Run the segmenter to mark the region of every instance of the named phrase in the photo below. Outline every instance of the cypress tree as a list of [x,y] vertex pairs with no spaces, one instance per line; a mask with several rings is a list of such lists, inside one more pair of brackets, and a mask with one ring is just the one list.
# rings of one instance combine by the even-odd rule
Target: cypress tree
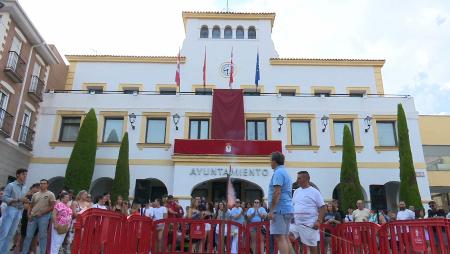
[[125,200],[128,199],[129,193],[130,182],[129,163],[129,150],[128,133],[126,132],[122,140],[116,165],[115,175],[112,188],[111,199],[114,202],[116,202],[118,196],[121,195]]
[[80,128],[78,136],[75,143],[67,166],[64,183],[65,187],[74,190],[75,195],[81,190],[89,190],[95,165],[96,150],[97,144],[97,121],[94,109],[90,109],[85,118]]
[[340,206],[343,211],[347,211],[348,208],[354,208],[356,204],[357,200],[364,200],[364,198],[359,179],[358,169],[357,165],[356,156],[353,138],[349,128],[346,124],[344,128],[343,143],[342,162],[341,166],[340,179],[339,189],[340,193]]
[[416,179],[416,175],[414,166],[412,156],[409,138],[409,133],[405,113],[401,104],[398,104],[397,122],[398,134],[398,140],[399,144],[398,148],[399,152],[400,168],[400,200],[405,201],[407,205],[411,205],[418,209],[423,209],[423,207]]

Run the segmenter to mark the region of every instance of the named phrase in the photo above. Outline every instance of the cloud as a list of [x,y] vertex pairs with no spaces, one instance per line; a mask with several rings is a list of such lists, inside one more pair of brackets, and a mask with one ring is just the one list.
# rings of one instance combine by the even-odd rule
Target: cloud
[[[315,0],[248,0],[244,1],[230,0],[230,9],[234,11],[272,11],[277,13],[272,36],[276,48],[281,57],[361,58],[387,59],[382,71],[386,93],[407,93],[416,97],[416,106],[420,113],[434,113],[447,112],[450,107],[450,100],[442,96],[448,93],[437,93],[433,91],[449,91],[450,75],[448,68],[450,64],[450,23],[446,21],[450,14],[450,1],[445,0],[431,1],[411,0],[406,2],[386,0],[371,1],[367,0],[347,0],[337,1]],[[125,54],[140,55],[175,55],[184,37],[184,30],[181,14],[182,10],[224,10],[226,1],[212,0],[176,0],[156,1],[134,0],[130,1],[106,0],[79,0],[75,1],[47,0],[22,0],[21,3],[46,40],[56,44],[63,53]],[[426,72],[426,79],[419,77]],[[50,16],[48,10],[52,10]]]

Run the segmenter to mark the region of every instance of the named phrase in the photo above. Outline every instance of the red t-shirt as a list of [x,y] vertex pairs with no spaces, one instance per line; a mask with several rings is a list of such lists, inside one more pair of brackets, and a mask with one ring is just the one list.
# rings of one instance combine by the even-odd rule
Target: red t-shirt
[[169,209],[173,211],[178,212],[178,210],[177,206],[175,202],[172,201],[167,203],[166,207],[168,210],[168,218],[178,218],[178,214],[174,214],[170,212],[169,213]]

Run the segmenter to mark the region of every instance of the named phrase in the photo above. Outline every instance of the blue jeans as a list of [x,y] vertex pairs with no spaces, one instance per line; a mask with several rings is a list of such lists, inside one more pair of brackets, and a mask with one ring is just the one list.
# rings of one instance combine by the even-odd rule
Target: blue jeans
[[39,247],[39,253],[46,253],[47,241],[47,234],[49,222],[51,214],[52,213],[48,213],[46,214],[41,216],[35,217],[33,217],[28,221],[26,237],[24,241],[23,249],[22,254],[27,254],[29,251],[31,243],[32,240],[37,227],[38,227]]
[[8,206],[5,211],[5,214],[1,215],[3,216],[2,223],[0,230],[0,253],[9,253],[9,245],[16,231],[21,218],[22,217],[23,209],[18,209],[14,207],[10,206]]

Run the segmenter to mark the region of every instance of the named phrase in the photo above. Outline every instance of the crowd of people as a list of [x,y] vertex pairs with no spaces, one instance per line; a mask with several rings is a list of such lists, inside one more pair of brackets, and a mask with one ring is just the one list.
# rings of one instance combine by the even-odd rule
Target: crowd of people
[[[48,190],[48,181],[43,179],[27,188],[25,184],[27,173],[27,169],[17,169],[16,180],[0,190],[0,253],[35,253],[38,248],[40,253],[46,253],[48,236],[52,236],[48,251],[53,254],[61,252],[70,253],[70,245],[74,236],[73,226],[78,215],[90,208],[95,208],[113,211],[128,216],[135,214],[148,217],[155,221],[167,218],[184,218],[196,220],[224,220],[242,224],[266,221],[270,221],[270,235],[266,234],[267,228],[251,228],[250,235],[251,250],[255,254],[257,248],[263,250],[265,237],[270,237],[271,247],[276,240],[280,253],[289,253],[290,243],[294,241],[300,241],[310,249],[310,253],[317,253],[317,244],[319,240],[319,225],[324,224],[334,225],[351,222],[369,222],[381,224],[396,220],[411,220],[424,218],[424,213],[400,200],[397,211],[369,210],[361,199],[357,201],[354,209],[350,208],[345,212],[340,209],[338,200],[325,203],[320,191],[311,185],[309,173],[305,171],[298,172],[296,181],[300,187],[292,192],[292,181],[284,167],[284,156],[277,151],[271,155],[271,166],[274,172],[269,185],[268,202],[258,199],[243,201],[236,199],[232,206],[227,201],[208,202],[205,197],[193,197],[189,206],[183,208],[177,199],[170,195],[141,204],[136,202],[130,206],[130,202],[119,195],[113,204],[110,193],[105,193],[93,200],[90,194],[85,190],[80,191],[75,197],[72,190],[64,190],[56,195]],[[214,248],[217,248],[220,234],[224,238],[227,234],[227,227],[220,227],[216,224],[205,222],[206,237],[213,235]],[[444,210],[438,209],[435,202],[430,201],[427,217],[450,217]],[[238,244],[237,227],[233,225],[231,235],[231,252],[236,254]],[[202,252],[211,238],[194,241],[192,252]],[[157,247],[161,251],[164,225],[159,223],[156,227],[158,240]],[[168,228],[170,232],[181,229]],[[219,233],[219,228],[225,231]]]

